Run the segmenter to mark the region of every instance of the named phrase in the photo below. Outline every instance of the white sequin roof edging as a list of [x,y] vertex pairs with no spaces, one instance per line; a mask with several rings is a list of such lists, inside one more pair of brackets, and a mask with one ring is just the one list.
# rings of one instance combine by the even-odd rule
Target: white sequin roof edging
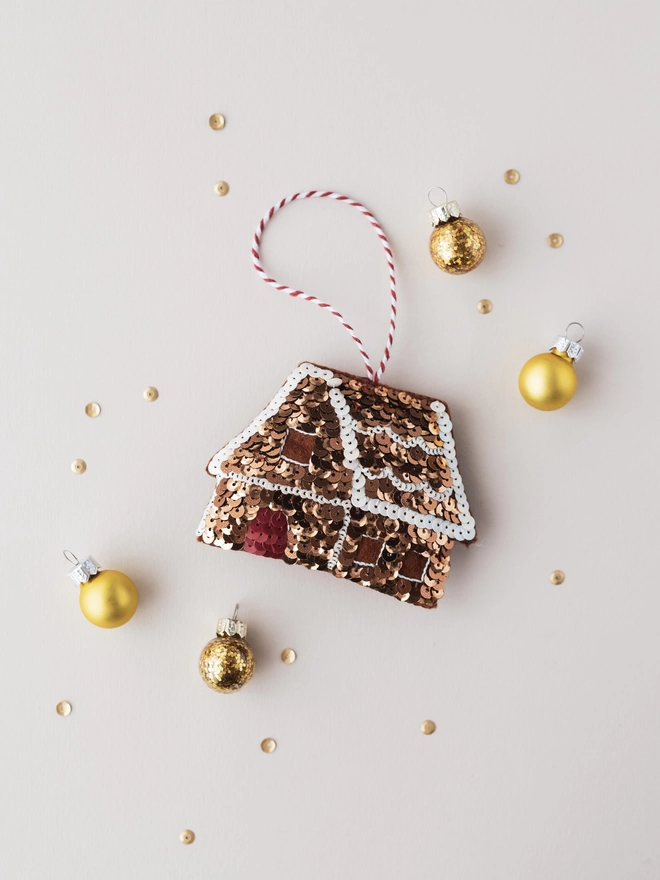
[[276,414],[285,401],[288,394],[297,387],[301,380],[309,376],[323,378],[329,383],[334,377],[332,372],[320,368],[308,363],[303,363],[297,368],[292,373],[270,403],[253,421],[246,429],[217,452],[209,464],[208,472],[213,475],[221,475],[220,466],[236,449],[252,437],[267,420]]

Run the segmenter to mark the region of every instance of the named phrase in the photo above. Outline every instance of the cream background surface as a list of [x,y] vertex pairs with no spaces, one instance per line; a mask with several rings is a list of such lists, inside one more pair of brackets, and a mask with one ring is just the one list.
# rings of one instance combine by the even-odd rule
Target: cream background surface
[[[643,880],[660,877],[657,499],[658,155],[658,6],[650,2],[344,2],[9,2],[3,5],[0,218],[2,437],[2,790],[2,880],[228,877],[232,880],[443,877],[452,880]],[[387,382],[443,398],[451,407],[461,468],[481,539],[469,552],[456,547],[445,597],[435,613],[408,607],[332,577],[198,545],[193,534],[213,486],[204,466],[216,450],[251,421],[301,359],[359,372],[362,364],[351,341],[327,314],[267,289],[250,267],[251,234],[260,216],[284,194],[316,188],[338,190],[364,202],[382,222],[394,249],[400,288],[400,322]],[[346,312],[375,359],[384,341],[388,312],[386,271],[377,239],[358,213],[328,201],[288,207],[266,230],[263,258],[275,277],[328,299]],[[548,415],[525,406],[516,388],[518,370],[575,319],[587,327],[577,395],[567,409]],[[133,621],[115,632],[95,629],[81,616],[62,554],[64,547],[128,573],[140,588],[141,604]],[[481,267],[466,277],[443,276],[428,257],[427,190],[442,184],[486,233],[490,251]],[[196,673],[197,654],[237,601],[257,655],[258,671],[245,691],[225,698],[206,689]],[[215,111],[226,114],[227,128],[215,133],[206,120]],[[278,660],[288,645],[299,652],[294,666]],[[502,182],[508,167],[522,174],[516,187]],[[103,407],[95,421],[83,413],[91,399]],[[68,719],[54,713],[63,698],[74,706]],[[258,748],[269,735],[279,743],[271,756]],[[426,717],[438,723],[433,737],[418,730]],[[548,583],[556,567],[567,572],[562,587]],[[558,251],[545,244],[552,231],[565,237]],[[157,403],[141,398],[147,384],[159,388]],[[224,199],[212,193],[221,178],[232,187]],[[490,316],[475,309],[483,296],[495,304]],[[198,836],[192,847],[178,842],[187,827]],[[78,456],[89,466],[81,477],[69,469]]]

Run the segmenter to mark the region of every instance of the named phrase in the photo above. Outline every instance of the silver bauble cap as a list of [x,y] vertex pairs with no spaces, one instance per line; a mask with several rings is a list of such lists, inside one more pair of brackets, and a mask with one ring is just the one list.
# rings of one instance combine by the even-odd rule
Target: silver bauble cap
[[456,201],[448,201],[441,205],[435,206],[429,212],[429,216],[432,226],[436,227],[441,223],[446,222],[452,218],[457,218],[461,216],[460,207]]
[[93,557],[89,556],[81,562],[78,562],[72,570],[68,573],[68,577],[75,583],[79,585],[86,583],[102,569]]
[[566,335],[557,337],[550,350],[556,350],[563,353],[564,351],[576,364],[580,359],[584,351],[583,347],[577,342],[572,341]]
[[233,636],[237,635],[242,638],[245,638],[247,631],[247,625],[243,622],[238,620],[235,618],[221,618],[218,622],[216,630],[218,636],[225,635]]

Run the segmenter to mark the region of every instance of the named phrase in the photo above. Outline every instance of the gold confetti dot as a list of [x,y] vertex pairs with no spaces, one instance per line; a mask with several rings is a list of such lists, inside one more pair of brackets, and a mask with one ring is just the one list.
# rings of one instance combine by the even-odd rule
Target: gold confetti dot
[[285,648],[281,654],[281,658],[282,662],[286,664],[290,664],[294,663],[297,658],[296,651],[290,648]]
[[520,174],[517,170],[513,169],[508,169],[504,175],[504,179],[507,184],[517,184],[520,179]]
[[421,728],[421,732],[426,735],[432,735],[436,730],[436,724],[431,720],[427,720],[422,723]]
[[493,307],[492,302],[487,299],[483,299],[478,302],[477,307],[478,311],[482,314],[487,314],[491,312]]
[[86,415],[91,418],[95,418],[99,416],[101,411],[101,408],[99,404],[95,402],[91,402],[86,405],[85,410]]
[[152,402],[158,398],[159,394],[158,390],[154,386],[149,386],[143,391],[143,396],[147,401]]
[[215,184],[214,188],[214,192],[220,196],[225,196],[229,191],[229,186],[227,182],[223,181],[220,181]]
[[209,119],[209,123],[210,127],[214,130],[222,130],[225,126],[225,117],[221,114],[212,114]]
[[180,840],[182,843],[187,845],[193,843],[195,839],[195,835],[193,831],[188,829],[181,832],[180,836]]
[[563,583],[565,579],[565,575],[563,571],[559,570],[556,570],[551,573],[550,578],[550,582],[555,585],[559,585]]
[[75,459],[71,464],[71,470],[77,474],[81,474],[85,472],[87,466],[84,460],[80,459]]
[[554,233],[549,235],[547,241],[548,245],[552,248],[558,248],[562,246],[563,242],[563,236],[558,233]]
[[62,701],[57,704],[56,709],[57,714],[63,717],[67,716],[72,712],[72,707],[70,703],[66,701]]
[[271,753],[275,751],[277,747],[275,740],[271,738],[265,738],[261,743],[261,750],[265,753]]

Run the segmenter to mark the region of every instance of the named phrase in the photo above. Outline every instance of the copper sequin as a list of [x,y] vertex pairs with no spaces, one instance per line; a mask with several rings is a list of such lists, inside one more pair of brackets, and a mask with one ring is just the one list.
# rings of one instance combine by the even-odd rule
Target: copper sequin
[[[332,573],[414,605],[433,609],[442,595],[454,540],[431,524],[435,520],[460,529],[467,503],[462,486],[456,487],[447,458],[454,456],[452,437],[442,433],[433,400],[333,370],[331,383],[323,376],[303,375],[262,424],[232,441],[218,468],[216,490],[199,531],[199,541],[226,549],[241,550]],[[354,449],[345,448],[340,420],[351,421],[355,429]],[[356,459],[362,471],[364,500],[358,508],[354,490]],[[332,398],[334,384],[339,386],[347,407],[337,412]],[[405,521],[401,514],[415,514],[416,524]],[[462,539],[467,543],[474,539],[474,533]]]

